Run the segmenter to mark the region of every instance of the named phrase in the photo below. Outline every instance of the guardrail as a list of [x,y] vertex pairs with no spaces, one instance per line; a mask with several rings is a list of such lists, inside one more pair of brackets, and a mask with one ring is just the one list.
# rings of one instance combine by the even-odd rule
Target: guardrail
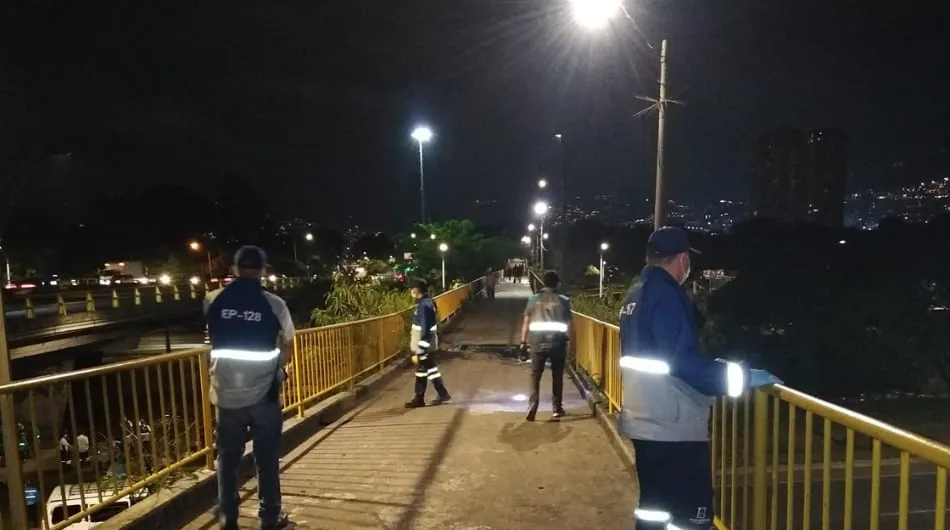
[[[717,500],[716,526],[719,530],[796,528],[847,529],[856,528],[880,529],[883,515],[896,520],[898,530],[924,528],[945,529],[947,509],[947,470],[950,466],[950,447],[782,385],[753,391],[738,399],[721,398],[716,401],[711,414],[711,457]],[[576,312],[572,313],[577,341],[573,362],[601,391],[610,414],[621,409],[623,388],[619,366],[620,352],[619,327]],[[933,484],[932,504],[911,506],[912,458],[917,477]],[[855,477],[857,457],[862,456],[861,466],[870,477]],[[856,484],[864,479],[870,483],[865,496],[856,491]],[[883,480],[896,478],[896,492],[884,487]],[[897,500],[886,515],[881,503]],[[863,515],[856,505],[866,503]],[[896,473],[884,471],[886,467],[895,467]],[[533,288],[537,288],[537,278],[532,276]]]
[[[37,319],[46,316],[65,316],[77,313],[94,313],[100,310],[117,309],[124,307],[166,303],[186,299],[196,300],[209,291],[220,287],[218,283],[189,282],[177,284],[124,285],[111,288],[103,287],[96,289],[75,289],[37,292],[23,295],[4,294],[4,313],[7,318]],[[299,278],[277,278],[263,281],[265,286],[274,290],[281,290],[296,286],[301,282]]]
[[[0,399],[6,407],[15,402],[21,424],[3,426],[4,440],[18,439],[19,458],[7,463],[3,476],[9,491],[12,514],[0,516],[0,530],[4,530],[4,520],[12,515],[12,529],[39,528],[58,530],[80,521],[97,522],[111,517],[138,499],[202,467],[214,470],[213,411],[209,396],[209,349],[200,348],[0,385]],[[356,384],[403,354],[408,343],[408,330],[413,308],[391,314],[348,323],[297,331],[294,341],[294,354],[282,392],[283,410],[302,418],[309,405]],[[465,301],[480,291],[482,278],[435,297],[440,323],[459,312]],[[63,418],[73,441],[66,452],[59,452]],[[90,438],[89,454],[80,454],[76,437],[81,433]],[[27,520],[26,505],[34,505],[34,521]],[[16,490],[24,484],[23,494]]]

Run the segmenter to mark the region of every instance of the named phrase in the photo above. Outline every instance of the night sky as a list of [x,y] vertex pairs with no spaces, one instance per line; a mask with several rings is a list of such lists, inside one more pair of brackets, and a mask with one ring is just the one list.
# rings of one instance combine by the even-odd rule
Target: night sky
[[943,4],[814,0],[642,0],[624,2],[634,21],[618,19],[610,30],[592,34],[574,24],[566,0],[311,0],[304,2],[255,2],[27,1],[5,2],[0,13],[2,68],[0,82],[0,169],[6,172],[20,160],[43,153],[71,152],[73,164],[65,176],[27,183],[32,193],[81,187],[141,188],[155,182],[182,183],[203,191],[234,185],[270,197],[275,207],[323,222],[340,223],[347,215],[376,228],[395,228],[418,217],[417,150],[408,133],[416,123],[426,122],[437,133],[426,154],[427,189],[434,218],[457,215],[476,198],[510,198],[512,222],[522,219],[538,174],[558,171],[556,132],[563,133],[568,193],[590,195],[617,190],[635,196],[651,194],[655,151],[655,115],[632,117],[646,105],[635,96],[656,94],[659,39],[669,38],[671,95],[686,103],[671,110],[668,128],[668,167],[672,198],[686,200],[747,199],[751,146],[755,136],[773,127],[839,127],[850,133],[852,189],[872,184],[894,185],[891,164],[933,155],[950,146],[950,37],[950,8]]

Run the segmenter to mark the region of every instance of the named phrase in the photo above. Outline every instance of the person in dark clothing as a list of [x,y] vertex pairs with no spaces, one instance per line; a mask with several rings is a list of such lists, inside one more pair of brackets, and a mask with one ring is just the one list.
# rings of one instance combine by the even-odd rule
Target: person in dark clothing
[[534,421],[539,404],[540,381],[546,363],[550,360],[552,373],[553,417],[558,419],[565,414],[563,407],[563,376],[569,345],[575,344],[571,322],[571,306],[569,298],[556,292],[560,280],[556,272],[549,271],[544,274],[543,280],[544,288],[529,298],[524,314],[521,336],[521,350],[523,359],[530,346],[531,362],[531,393],[526,421]]
[[425,393],[430,380],[437,393],[437,398],[432,401],[432,405],[439,405],[449,401],[451,397],[445,386],[440,372],[435,360],[437,325],[437,316],[435,304],[428,294],[428,285],[420,279],[413,287],[411,291],[412,295],[417,301],[416,309],[412,319],[410,342],[410,349],[413,353],[413,361],[416,366],[415,377],[414,398],[405,404],[405,408],[416,408],[425,406]]

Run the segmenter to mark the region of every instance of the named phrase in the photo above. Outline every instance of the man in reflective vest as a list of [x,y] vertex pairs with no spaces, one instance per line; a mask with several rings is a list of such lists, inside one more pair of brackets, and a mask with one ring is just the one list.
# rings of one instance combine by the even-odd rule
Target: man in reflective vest
[[420,279],[411,289],[411,293],[417,304],[412,320],[410,338],[410,349],[413,353],[412,358],[415,367],[415,383],[413,399],[404,404],[406,408],[416,408],[425,406],[424,398],[428,383],[430,381],[437,392],[437,398],[432,401],[432,405],[439,405],[452,399],[446,388],[434,357],[437,346],[437,310],[434,302],[428,295],[428,284]]
[[571,306],[569,298],[556,292],[560,279],[555,271],[547,271],[542,278],[543,288],[529,298],[524,314],[521,336],[521,346],[522,360],[530,345],[531,361],[531,393],[529,399],[529,409],[526,417],[526,421],[534,421],[539,404],[540,380],[547,362],[551,362],[553,403],[553,418],[561,418],[565,413],[563,406],[563,378],[568,349],[568,343],[575,344],[571,322]]
[[747,388],[781,382],[764,370],[749,370],[739,364],[706,357],[701,352],[694,305],[682,287],[690,273],[690,246],[687,233],[681,228],[663,227],[648,237],[646,265],[620,311],[621,370],[623,382],[623,404],[620,419],[620,431],[633,442],[641,500],[635,512],[638,529],[682,529],[705,530],[713,527],[713,495],[708,426],[711,406],[715,396],[739,397]]
[[294,325],[287,306],[281,298],[264,290],[261,280],[264,275],[267,261],[264,253],[259,247],[245,246],[236,252],[233,269],[234,280],[224,288],[207,293],[204,306],[211,346],[211,402],[217,406],[217,470],[219,493],[219,517],[222,528],[226,530],[238,529],[238,467],[243,454],[249,428],[257,468],[259,511],[262,529],[273,530],[289,526],[288,518],[281,510],[279,470],[283,419],[279,393],[284,374],[283,366],[291,360],[293,349]]

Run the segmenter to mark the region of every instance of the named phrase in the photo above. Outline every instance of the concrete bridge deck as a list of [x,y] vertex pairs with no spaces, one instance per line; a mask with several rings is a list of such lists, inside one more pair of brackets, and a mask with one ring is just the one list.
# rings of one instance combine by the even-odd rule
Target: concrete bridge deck
[[[544,407],[534,423],[524,422],[529,366],[498,354],[502,347],[517,344],[521,313],[530,290],[527,284],[501,283],[495,301],[479,301],[466,311],[452,332],[441,338],[440,367],[453,400],[450,404],[408,411],[402,404],[412,396],[413,372],[408,370],[372,396],[367,402],[289,453],[282,460],[283,504],[298,529],[371,529],[425,530],[630,529],[635,496],[635,482],[572,382],[565,383],[566,418],[552,421]],[[256,488],[253,478],[242,486],[241,529],[258,528]],[[185,527],[189,530],[218,528],[211,509]],[[550,377],[544,377],[542,407],[550,405]]]

